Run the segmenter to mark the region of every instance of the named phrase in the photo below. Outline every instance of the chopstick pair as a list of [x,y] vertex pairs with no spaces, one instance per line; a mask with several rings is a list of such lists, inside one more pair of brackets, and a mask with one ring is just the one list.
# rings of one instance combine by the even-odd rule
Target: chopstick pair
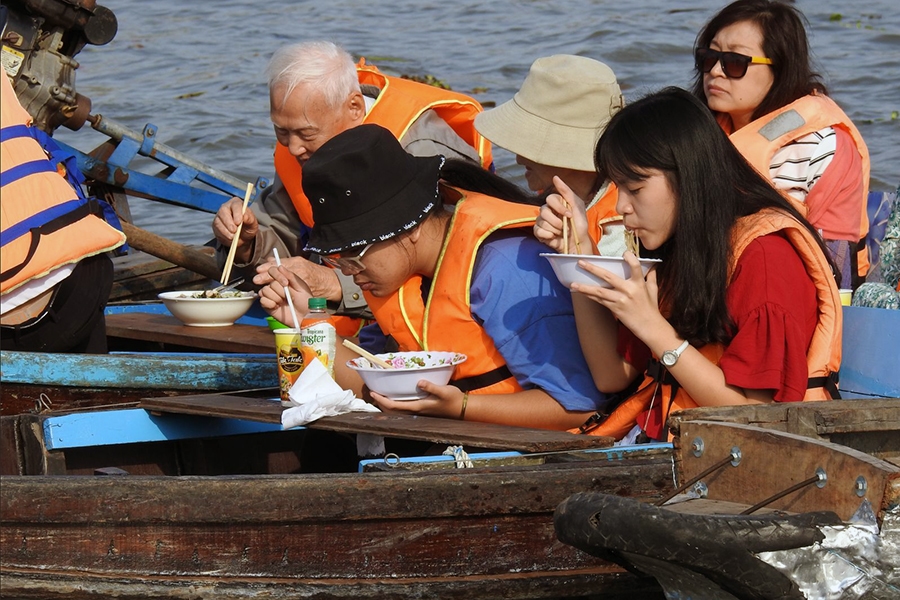
[[[570,217],[563,215],[562,231],[563,237],[563,254],[569,254],[569,246],[568,231],[571,221],[571,230],[574,238],[577,254],[581,254],[581,249],[580,240],[574,225],[574,216]],[[567,200],[563,199],[564,207],[567,211],[570,207]]]
[[247,208],[253,189],[253,183],[248,183],[242,207],[242,220],[238,225],[228,253],[223,271],[221,282],[224,286],[228,284],[234,261],[237,247],[239,243],[243,220],[243,216]]
[[391,369],[394,367],[382,358],[378,357],[346,339],[344,339],[342,343],[344,346],[375,364],[385,369]]

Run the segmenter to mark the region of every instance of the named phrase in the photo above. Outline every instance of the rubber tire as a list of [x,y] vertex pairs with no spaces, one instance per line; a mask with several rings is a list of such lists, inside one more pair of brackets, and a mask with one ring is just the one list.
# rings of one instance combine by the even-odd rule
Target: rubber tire
[[757,558],[754,553],[805,547],[824,539],[820,526],[841,524],[839,517],[833,512],[814,512],[795,515],[772,514],[760,516],[720,515],[701,515],[677,512],[643,503],[631,498],[593,492],[574,494],[557,506],[554,519],[557,536],[561,541],[595,556],[614,561],[632,570],[641,570],[622,553],[640,555],[669,562],[702,574],[738,598],[751,600],[790,599],[804,600],[804,596],[793,582],[779,571]]

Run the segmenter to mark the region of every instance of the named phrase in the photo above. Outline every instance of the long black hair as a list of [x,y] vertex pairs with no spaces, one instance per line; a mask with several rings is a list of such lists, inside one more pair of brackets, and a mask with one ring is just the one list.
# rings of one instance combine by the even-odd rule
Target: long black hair
[[803,224],[814,236],[826,257],[825,246],[812,226],[771,184],[754,170],[733,145],[705,105],[690,93],[680,88],[670,87],[647,96],[627,106],[612,118],[597,145],[595,159],[598,170],[618,184],[645,178],[652,169],[663,172],[676,199],[675,223],[673,236],[651,255],[663,259],[658,274],[661,305],[671,309],[668,319],[679,334],[696,346],[711,342],[728,343],[733,336],[734,324],[728,313],[725,300],[728,281],[728,267],[732,254],[730,235],[732,227],[739,218],[772,207],[787,212]]
[[472,161],[455,158],[447,158],[441,168],[440,177],[446,184],[469,191],[481,193],[508,201],[539,206],[543,205],[546,194],[535,195],[519,186],[493,172],[484,169]]
[[[740,22],[752,22],[758,25],[762,33],[764,55],[772,60],[771,68],[774,76],[774,83],[752,115],[751,121],[761,117],[815,91],[826,94],[826,89],[819,74],[812,69],[804,16],[797,8],[782,1],[762,0],[737,0],[720,10],[703,28],[697,36],[694,48],[709,48],[713,39],[721,29]],[[703,103],[707,103],[703,87],[703,73],[696,69],[692,91]]]

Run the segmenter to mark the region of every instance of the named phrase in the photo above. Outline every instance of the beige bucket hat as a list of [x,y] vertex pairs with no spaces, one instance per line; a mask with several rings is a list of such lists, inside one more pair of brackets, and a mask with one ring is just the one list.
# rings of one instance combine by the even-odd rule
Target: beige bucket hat
[[583,171],[594,171],[593,155],[596,143],[611,117],[624,106],[624,99],[614,73],[606,64],[589,58],[571,55],[555,55],[535,60],[521,87],[512,100],[475,116],[475,128],[495,145],[540,164]]

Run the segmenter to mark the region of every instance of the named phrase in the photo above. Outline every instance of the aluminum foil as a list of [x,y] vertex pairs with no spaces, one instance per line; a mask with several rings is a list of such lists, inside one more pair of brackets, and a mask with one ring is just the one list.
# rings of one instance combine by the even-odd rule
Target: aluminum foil
[[880,532],[870,503],[866,499],[848,523],[841,526],[819,528],[825,537],[821,542],[803,548],[757,554],[759,558],[791,578],[809,600],[900,599],[900,507],[895,507],[886,513]]

